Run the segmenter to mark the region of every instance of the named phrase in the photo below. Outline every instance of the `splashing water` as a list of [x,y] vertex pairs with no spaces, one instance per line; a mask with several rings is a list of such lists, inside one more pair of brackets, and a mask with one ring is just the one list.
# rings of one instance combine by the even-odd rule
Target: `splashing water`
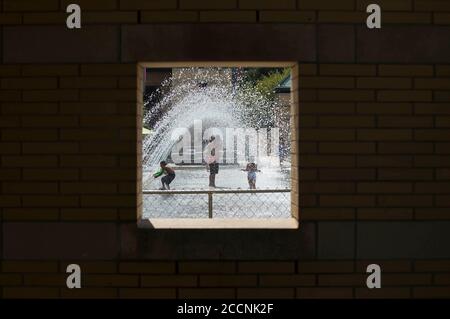
[[[153,171],[158,166],[160,161],[168,159],[177,140],[171,135],[177,128],[185,128],[192,130],[195,121],[201,121],[203,131],[210,128],[227,128],[258,129],[270,127],[274,127],[276,119],[283,117],[281,103],[265,96],[245,81],[242,74],[232,77],[232,69],[220,68],[182,68],[174,70],[171,78],[164,80],[157,94],[161,94],[160,100],[151,105],[149,101],[145,102],[144,116],[144,127],[151,129],[151,133],[143,137],[143,170],[148,172]],[[274,151],[272,158],[257,159],[258,164],[263,165],[268,161],[280,162],[278,155]],[[290,137],[289,119],[286,119],[280,129],[280,133]]]

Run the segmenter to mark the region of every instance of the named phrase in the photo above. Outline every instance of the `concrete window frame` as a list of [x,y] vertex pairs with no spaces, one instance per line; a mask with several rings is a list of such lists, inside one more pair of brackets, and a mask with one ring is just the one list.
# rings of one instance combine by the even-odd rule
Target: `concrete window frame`
[[[139,228],[156,229],[299,229],[299,179],[298,162],[299,154],[298,150],[299,142],[299,129],[298,125],[299,109],[299,66],[297,61],[194,61],[178,62],[141,62],[137,64],[137,132],[137,219]],[[143,218],[143,188],[142,183],[143,179],[142,164],[142,135],[143,111],[144,103],[143,99],[145,71],[146,68],[181,68],[184,67],[224,67],[287,68],[291,68],[291,80],[292,78],[290,102],[291,140],[291,218],[278,219],[274,218],[267,219],[255,218],[246,219],[230,218],[225,219],[217,218],[207,218],[191,219],[175,218],[167,219],[153,218],[149,219]]]

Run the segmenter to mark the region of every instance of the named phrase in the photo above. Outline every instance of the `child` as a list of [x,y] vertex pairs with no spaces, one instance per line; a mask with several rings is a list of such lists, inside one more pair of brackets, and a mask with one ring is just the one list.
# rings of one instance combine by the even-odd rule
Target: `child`
[[242,171],[248,171],[247,176],[250,189],[256,189],[256,172],[261,172],[261,171],[257,169],[257,165],[253,162],[249,162],[244,170],[243,168]]
[[160,169],[154,174],[153,175],[154,178],[157,178],[164,174],[166,175],[161,180],[162,184],[162,188],[159,189],[162,190],[170,190],[170,184],[175,178],[175,171],[171,168],[169,167],[165,161],[161,161],[160,164]]

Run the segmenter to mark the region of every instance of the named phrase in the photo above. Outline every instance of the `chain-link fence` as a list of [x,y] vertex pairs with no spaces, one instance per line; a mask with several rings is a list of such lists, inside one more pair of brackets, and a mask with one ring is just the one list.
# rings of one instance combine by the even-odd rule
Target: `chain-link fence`
[[144,191],[144,218],[287,218],[291,217],[290,206],[291,201],[290,194],[290,189],[267,189],[245,190],[239,189],[231,190],[215,190],[182,190]]

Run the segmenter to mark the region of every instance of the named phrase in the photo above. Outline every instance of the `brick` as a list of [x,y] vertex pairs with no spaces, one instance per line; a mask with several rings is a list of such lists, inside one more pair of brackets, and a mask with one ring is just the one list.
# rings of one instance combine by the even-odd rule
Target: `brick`
[[415,10],[420,11],[450,11],[450,5],[448,1],[442,0],[416,0],[414,1],[415,5]]
[[66,285],[66,276],[62,274],[27,274],[25,275],[24,276],[24,285],[27,286],[52,286],[61,287]]
[[380,169],[378,173],[378,178],[381,180],[390,180],[394,181],[409,180],[431,180],[434,172],[430,169],[418,168],[411,169],[403,168],[400,169]]
[[369,156],[361,155],[363,156],[358,156],[357,161],[357,167],[375,167],[379,168],[384,167],[398,167],[396,168],[413,167],[413,160],[412,156],[404,156],[396,155],[388,156],[384,155],[380,156],[376,156],[368,155]]
[[54,273],[58,271],[58,265],[56,262],[32,261],[2,261],[2,272],[7,273]]
[[136,173],[135,169],[123,169],[119,170],[115,169],[108,169],[90,168],[88,169],[82,169],[81,179],[87,181],[99,180],[104,181],[110,181],[117,182],[117,180],[126,181],[136,181]]
[[375,127],[375,118],[371,116],[359,116],[353,115],[355,116],[321,116],[319,119],[319,127],[328,127],[332,128],[337,127],[348,128],[371,127]]
[[2,89],[57,89],[57,78],[4,78],[0,80]]
[[412,131],[407,129],[358,129],[357,134],[357,139],[360,141],[406,141],[412,139]]
[[234,262],[180,262],[179,265],[179,272],[182,273],[191,273],[189,274],[195,273],[214,274],[231,273],[235,273],[236,269],[236,266]]
[[114,221],[118,219],[118,214],[117,209],[111,208],[62,208],[60,215],[60,219],[64,221]]
[[374,76],[376,73],[376,65],[348,64],[320,64],[319,69],[321,75],[329,75],[352,76]]
[[302,23],[311,23],[316,20],[316,16],[314,11],[280,11],[270,10],[266,11],[259,11],[259,22],[274,22],[295,23],[293,22]]
[[440,118],[436,118],[436,127],[443,128],[441,127],[448,128],[450,127],[450,117],[438,117]]
[[118,80],[112,77],[64,77],[60,79],[60,87],[65,89],[76,88],[117,88]]
[[21,72],[21,66],[19,65],[1,65],[0,68],[0,77],[7,77],[20,76]]
[[[134,116],[118,115],[107,115],[109,116],[101,115],[82,115],[80,118],[80,126],[93,127],[118,127],[122,128],[127,127],[131,127],[135,130],[136,123],[136,119]],[[136,129],[135,134],[136,136]]]
[[51,143],[38,142],[34,143],[23,143],[22,149],[24,154],[72,154],[77,153],[79,148],[77,143],[64,143],[60,142],[56,143]]
[[79,264],[84,274],[115,274],[117,271],[117,263],[110,261],[66,261],[60,263],[60,269],[65,273],[66,269],[69,264],[75,263]]
[[[380,5],[383,10],[390,11],[411,11],[412,9],[412,1],[410,0],[378,0],[376,4]],[[365,11],[368,5],[374,3],[370,1],[372,0],[357,0],[356,4],[356,8],[359,10],[363,10]]]
[[0,287],[3,286],[20,286],[22,283],[22,278],[20,275],[10,274],[0,274]]
[[413,77],[420,76],[433,76],[433,66],[431,65],[385,65],[383,64],[378,66],[378,71],[381,76],[392,76],[396,77],[401,76],[409,76]]
[[425,155],[417,155],[414,159],[414,164],[418,167],[447,167],[449,166],[450,156],[446,156],[440,155],[441,156]]
[[321,206],[328,207],[369,207],[375,205],[375,196],[359,195],[321,195],[319,201]]
[[436,153],[439,154],[450,154],[450,143],[437,143],[435,144],[436,148]]
[[386,207],[384,208],[358,208],[357,215],[358,220],[380,220],[378,221],[385,220],[409,220],[413,219],[413,208],[391,208]]
[[124,207],[134,207],[136,204],[136,200],[135,196],[125,195],[81,195],[81,201],[80,205],[83,207],[115,207],[119,208]]
[[42,65],[22,65],[22,74],[25,76],[70,76],[77,75],[79,69],[78,65],[64,64],[46,64]]
[[409,12],[386,12],[383,16],[384,23],[389,24],[413,24],[418,25],[420,24],[427,25],[432,23],[432,15],[429,13],[416,13],[418,12],[413,13]]
[[377,92],[377,101],[385,101],[390,102],[394,101],[401,102],[420,102],[431,101],[432,97],[431,91],[404,90],[398,91],[400,90],[392,90],[388,91],[382,90]]
[[303,288],[297,288],[297,297],[300,298],[314,299],[333,298],[337,298],[341,299],[346,298],[353,298],[353,293],[352,288],[337,288],[319,287],[321,288],[313,287],[307,287]]
[[55,11],[59,9],[59,0],[3,0],[3,9],[6,11],[50,11],[54,10]]
[[89,102],[94,101],[108,102],[109,101],[133,101],[133,102],[137,100],[137,95],[135,90],[129,90],[125,89],[117,90],[104,90],[98,89],[88,90],[82,89],[80,92],[80,100]]
[[180,288],[178,294],[178,298],[185,299],[231,299],[236,298],[235,293],[235,289],[231,288]]
[[439,25],[449,25],[450,23],[450,13],[434,13],[433,16],[434,24]]
[[136,273],[141,274],[166,274],[175,272],[175,264],[172,262],[123,262],[119,264],[119,272],[122,273],[132,274]]
[[295,297],[295,290],[292,288],[237,288],[237,298],[244,299],[291,299]]
[[366,276],[361,274],[341,274],[337,275],[331,274],[318,274],[318,285],[321,286],[364,286],[366,282]]
[[318,14],[318,22],[321,23],[363,23],[367,18],[367,14],[362,12],[354,12],[348,11],[350,12],[334,11],[319,11]]
[[3,114],[28,114],[26,115],[35,114],[56,114],[58,110],[58,103],[3,103],[1,107]]
[[23,207],[59,207],[77,207],[79,204],[79,200],[77,196],[73,196],[51,195],[26,195],[22,197],[22,203]]
[[180,9],[233,9],[237,7],[237,1],[235,0],[219,0],[215,1],[203,0],[184,0],[180,1]]
[[8,25],[21,24],[22,22],[22,18],[20,14],[10,13],[0,13],[0,25]]
[[403,273],[401,272],[409,273],[412,269],[412,265],[410,261],[386,260],[366,260],[364,261],[358,261],[356,264],[356,270],[362,273],[366,273],[367,266],[371,264],[377,264],[381,267],[383,272],[388,273]]
[[105,11],[107,12],[87,12],[83,14],[83,23],[88,24],[134,24],[138,23],[138,16],[137,12],[129,11],[124,11],[118,12],[110,11],[112,12]]
[[399,299],[410,298],[410,288],[401,288],[383,287],[383,289],[378,289],[358,288],[355,290],[355,294],[356,298],[371,299],[375,298],[384,299]]
[[436,90],[437,89],[441,89],[445,90],[446,89],[450,89],[450,79],[444,78],[425,79],[417,78],[419,79],[415,79],[415,88],[420,89],[432,89]]
[[194,22],[199,20],[199,16],[198,12],[192,11],[145,11],[141,13],[141,23],[156,23],[161,22],[159,23],[181,22]]
[[152,276],[141,276],[141,286],[144,287],[196,287],[198,282],[197,276],[185,275],[156,275]]
[[298,6],[300,9],[321,10],[353,10],[354,8],[354,0],[344,0],[337,2],[338,1],[328,0],[298,0]]
[[378,153],[383,154],[428,154],[433,153],[434,146],[433,143],[409,142],[382,142],[378,144]]
[[438,181],[439,180],[446,180],[450,179],[450,169],[438,169],[436,173]]
[[319,153],[330,154],[368,154],[375,153],[375,143],[360,143],[338,142],[327,142],[319,144]]
[[118,137],[114,129],[101,129],[75,128],[73,129],[61,129],[60,138],[63,141],[96,141],[107,140],[111,141],[113,139]]
[[53,167],[57,166],[57,156],[32,156],[28,155],[26,156],[4,156],[2,164],[4,167],[36,167],[34,168],[41,167]]
[[119,76],[123,75],[124,76],[135,76],[137,71],[135,64],[114,64],[107,63],[103,64],[83,64],[81,67],[81,75],[84,76]]
[[416,260],[414,263],[414,268],[415,272],[449,272],[450,270],[450,261],[446,260]]
[[258,281],[256,275],[207,275],[199,277],[199,286],[202,287],[256,287]]
[[78,118],[75,116],[52,116],[46,115],[48,116],[22,116],[22,125],[28,128],[54,128],[73,127],[78,125]]
[[295,9],[296,7],[296,0],[282,0],[274,2],[275,1],[267,0],[239,0],[239,8],[242,9]]
[[415,184],[415,192],[425,194],[446,194],[450,193],[450,189],[448,183],[442,182],[419,182]]
[[23,180],[49,181],[78,180],[78,170],[76,169],[45,169],[39,168],[41,169],[23,169]]
[[301,129],[299,135],[299,140],[302,141],[352,141],[355,139],[355,135],[354,130],[350,129]]
[[59,298],[59,288],[33,287],[4,287],[3,290],[3,298],[12,298],[17,299],[15,298],[28,299],[42,299]]
[[239,273],[294,273],[294,263],[290,262],[239,262],[238,269]]
[[87,275],[83,277],[83,282],[84,286],[89,287],[139,287],[139,276],[135,275],[119,275],[115,274],[107,275],[102,275],[96,274],[98,275]]
[[340,168],[342,169],[320,169],[320,180],[348,181],[371,180],[375,179],[375,169],[364,169],[358,168],[346,169]]
[[[355,63],[355,46],[356,46],[353,26],[347,25],[327,25],[323,24],[318,26],[317,31],[317,46],[318,54],[317,59],[322,63]],[[334,4],[338,6],[342,4],[342,1],[339,1],[339,4]],[[310,2],[318,3],[315,0]],[[327,4],[332,2],[327,0]],[[299,3],[301,6],[302,2]]]
[[79,114],[101,114],[105,115],[112,114],[117,114],[117,104],[113,102],[99,103],[90,103],[82,102],[84,103],[72,102],[64,102],[60,104],[60,113],[63,114],[74,114],[72,115]]
[[374,101],[374,92],[370,90],[318,90],[318,97],[319,101],[351,101],[355,102],[360,101]]
[[61,290],[61,297],[65,299],[71,298],[72,299],[104,299],[117,298],[118,294],[116,288],[93,288],[73,289],[69,289],[65,288]]
[[307,167],[334,168],[341,167],[341,168],[350,167],[355,167],[355,160],[354,156],[346,155],[301,155],[299,158],[300,168]]
[[78,100],[78,90],[31,90],[29,91],[23,91],[23,100],[26,102],[43,102],[64,101],[74,101]]
[[436,68],[436,75],[439,77],[444,76],[450,76],[450,65],[438,65],[434,68]]
[[413,290],[413,297],[416,298],[431,298],[435,299],[440,298],[449,298],[450,296],[450,289],[447,288],[449,287],[414,287]]
[[383,89],[387,88],[392,89],[408,89],[412,88],[412,83],[411,79],[405,78],[391,77],[393,78],[382,77],[370,78],[366,77],[362,77],[357,79],[357,88],[368,88]]
[[424,129],[422,130],[415,130],[414,135],[416,140],[419,141],[448,141],[448,137],[450,133],[450,129]]
[[410,128],[431,127],[433,126],[433,117],[417,116],[389,116],[391,117],[385,116],[379,116],[378,119],[378,127],[395,128],[399,128],[406,127]]
[[448,209],[449,208],[416,208],[414,216],[416,220],[449,220],[450,218],[450,213]]
[[1,207],[17,207],[21,205],[21,200],[19,196],[5,195],[1,194],[3,195],[0,195],[0,203]]
[[446,115],[450,114],[450,107],[448,103],[416,103],[414,109],[416,114],[445,115]]
[[351,208],[321,208],[307,207],[303,207],[301,213],[301,219],[304,221],[312,220],[310,221],[325,220],[355,220],[355,209]]
[[374,182],[370,183],[364,182],[366,183],[358,183],[357,188],[357,193],[376,194],[402,193],[412,193],[412,183],[404,183],[382,182]]
[[[26,141],[30,142],[37,141],[56,141],[58,137],[58,133],[57,129],[29,129],[23,128],[25,129],[3,129],[2,136],[3,140],[8,141]],[[11,144],[14,145],[21,145],[17,144]]]
[[20,91],[16,90],[3,90],[1,91],[0,92],[0,102],[11,102],[20,101],[21,99],[21,95]]
[[353,183],[332,183],[318,182],[310,183],[302,182],[299,184],[299,188],[303,194],[324,194],[329,193],[333,194],[344,193],[355,193],[355,187]]
[[236,23],[243,22],[241,23],[250,22],[256,22],[257,17],[256,15],[256,11],[220,11],[214,10],[216,11],[200,11],[200,21],[203,22],[238,22]]
[[444,91],[434,91],[433,96],[434,94],[434,101],[439,102],[445,102],[450,101],[450,91],[448,90]]
[[119,294],[120,298],[131,299],[149,299],[147,298],[156,299],[175,299],[177,294],[176,293],[176,289],[163,289],[159,288],[155,289],[133,288],[123,288],[119,290]]
[[123,10],[134,10],[151,9],[149,10],[156,9],[175,9],[177,6],[177,0],[154,0],[150,1],[146,0],[120,0],[120,9]]
[[300,110],[299,110],[301,114],[318,114],[325,113],[330,115],[335,114],[353,114],[355,109],[354,104],[350,102],[349,103],[329,102],[300,102]]
[[57,208],[9,208],[4,210],[3,215],[3,219],[9,221],[54,221],[59,219],[59,212]]
[[[98,10],[102,11],[103,10],[113,10],[117,9],[117,3],[119,3],[115,0],[97,0],[94,2],[90,0],[77,0],[77,4],[81,6],[83,10],[91,11]],[[61,7],[65,8],[70,4],[72,3],[72,0],[61,0]]]
[[[0,178],[2,181],[19,180],[21,175],[21,173],[19,169],[10,169],[0,168]],[[0,145],[1,147],[1,143]]]
[[3,183],[3,192],[6,194],[51,194],[58,193],[58,183],[27,183],[23,182],[19,183],[15,183],[9,182],[11,183]]
[[320,262],[312,261],[308,262],[306,261],[302,261],[298,263],[297,271],[300,273],[308,273],[312,274],[325,273],[349,273],[354,271],[354,267],[353,262],[343,261],[326,261]]
[[320,77],[304,76],[299,79],[299,84],[300,88],[354,88],[354,82],[353,78],[333,77]]
[[[85,26],[80,30],[76,32],[68,32],[66,28],[61,24],[60,26],[41,26],[37,28],[33,26],[14,26],[4,30],[3,40],[5,44],[3,58],[6,63],[75,63],[85,62],[87,63],[110,62],[118,62],[118,38],[119,30],[117,26],[108,26],[104,25],[94,26]],[[86,46],[91,49],[85,50]],[[53,45],[58,42],[58,46]]]
[[88,183],[61,183],[61,193],[64,194],[117,194],[117,187],[115,184],[107,183],[95,183],[92,182]]
[[412,104],[408,103],[363,103],[359,102],[361,103],[357,103],[357,113],[362,114],[412,114]]
[[424,195],[382,195],[378,197],[378,201],[379,205],[383,206],[394,207],[423,207],[432,206],[433,200],[432,196]]
[[434,204],[438,207],[450,207],[450,196],[446,194],[447,195],[435,195],[436,199],[435,200],[436,204]]

